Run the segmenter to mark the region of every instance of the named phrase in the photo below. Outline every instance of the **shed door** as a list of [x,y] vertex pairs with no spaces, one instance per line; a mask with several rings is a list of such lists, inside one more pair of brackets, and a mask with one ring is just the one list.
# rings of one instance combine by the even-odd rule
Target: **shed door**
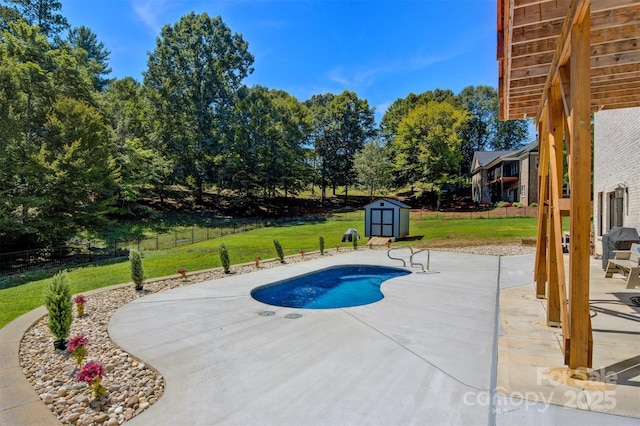
[[394,221],[394,209],[371,209],[370,235],[372,236],[393,237]]

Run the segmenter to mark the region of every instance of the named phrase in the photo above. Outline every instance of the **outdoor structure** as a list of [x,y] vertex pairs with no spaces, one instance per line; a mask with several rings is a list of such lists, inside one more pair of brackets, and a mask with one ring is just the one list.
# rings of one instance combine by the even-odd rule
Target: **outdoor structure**
[[385,198],[375,201],[365,206],[365,237],[391,237],[398,239],[405,237],[409,234],[409,218],[410,206],[396,200]]
[[640,229],[640,107],[598,112],[594,114],[594,166],[593,211],[595,240],[594,245],[595,253],[601,255],[604,251],[602,244],[603,235],[615,227],[622,227]]
[[[538,298],[547,298],[547,322],[551,325],[562,325],[564,361],[572,369],[592,367],[592,351],[593,345],[589,303],[591,208],[591,113],[596,111],[640,106],[640,0],[497,0],[497,56],[499,63],[499,93],[502,119],[535,118],[538,127],[540,160],[539,171],[540,204],[535,275]],[[561,249],[562,227],[561,216],[570,216],[569,279],[565,282],[565,264]],[[568,167],[570,198],[562,197],[564,154]],[[637,149],[637,144],[620,147],[624,153]]]
[[538,159],[538,141],[533,141],[519,150],[507,151],[475,151],[471,166],[472,184],[472,198],[474,202],[481,204],[492,204],[500,201],[521,203],[526,206],[538,201],[538,179],[537,175]]

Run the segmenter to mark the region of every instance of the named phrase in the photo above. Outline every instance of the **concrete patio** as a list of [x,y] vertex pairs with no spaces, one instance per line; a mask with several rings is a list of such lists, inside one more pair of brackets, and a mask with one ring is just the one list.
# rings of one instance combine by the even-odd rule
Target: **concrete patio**
[[[640,420],[640,308],[629,307],[628,298],[639,291],[625,289],[619,277],[605,280],[594,259],[591,282],[594,337],[594,367],[618,374],[602,400],[596,391],[566,385],[549,380],[549,369],[562,367],[562,351],[558,341],[559,331],[545,326],[544,302],[535,299],[532,282],[533,256],[487,256],[431,251],[431,275],[418,272],[387,281],[383,285],[384,300],[365,306],[325,310],[292,309],[267,305],[252,299],[249,293],[256,286],[337,264],[367,264],[402,266],[400,262],[388,259],[384,250],[364,250],[206,282],[140,298],[116,311],[110,323],[109,332],[115,343],[160,371],[166,379],[165,393],[156,404],[126,424],[332,425],[339,424],[515,424],[636,425]],[[10,388],[27,380],[10,370],[4,331],[25,329],[30,325],[13,323],[1,330],[2,351],[0,424],[49,424],[52,420],[43,415],[37,423],[27,421],[44,407],[35,394],[21,405]],[[287,314],[301,314],[300,318],[287,318]],[[271,316],[260,315],[265,311],[273,311]]]

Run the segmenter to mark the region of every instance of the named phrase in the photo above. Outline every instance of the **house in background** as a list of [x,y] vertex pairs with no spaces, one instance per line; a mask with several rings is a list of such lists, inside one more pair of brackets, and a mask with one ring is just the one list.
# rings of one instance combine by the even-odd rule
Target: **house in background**
[[602,236],[614,227],[622,227],[635,228],[640,232],[640,107],[605,110],[594,113],[594,120],[593,224],[595,239],[595,254],[602,254]]
[[472,184],[472,198],[474,202],[481,204],[491,204],[502,201],[509,202],[518,202],[526,206],[538,202],[538,141],[533,141],[519,150],[511,151],[475,151],[471,166]]

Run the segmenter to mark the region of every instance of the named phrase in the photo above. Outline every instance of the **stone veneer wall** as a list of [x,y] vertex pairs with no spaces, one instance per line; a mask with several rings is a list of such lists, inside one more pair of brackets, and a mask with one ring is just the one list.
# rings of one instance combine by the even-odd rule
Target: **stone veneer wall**
[[[637,228],[640,234],[640,107],[614,110],[606,110],[595,113],[594,118],[594,186],[593,190],[595,249],[598,254],[602,254],[601,236],[609,230],[609,196],[619,184],[624,184],[629,189],[623,201],[623,226]],[[598,229],[599,220],[602,213],[602,229]],[[602,199],[602,208],[599,207]]]

